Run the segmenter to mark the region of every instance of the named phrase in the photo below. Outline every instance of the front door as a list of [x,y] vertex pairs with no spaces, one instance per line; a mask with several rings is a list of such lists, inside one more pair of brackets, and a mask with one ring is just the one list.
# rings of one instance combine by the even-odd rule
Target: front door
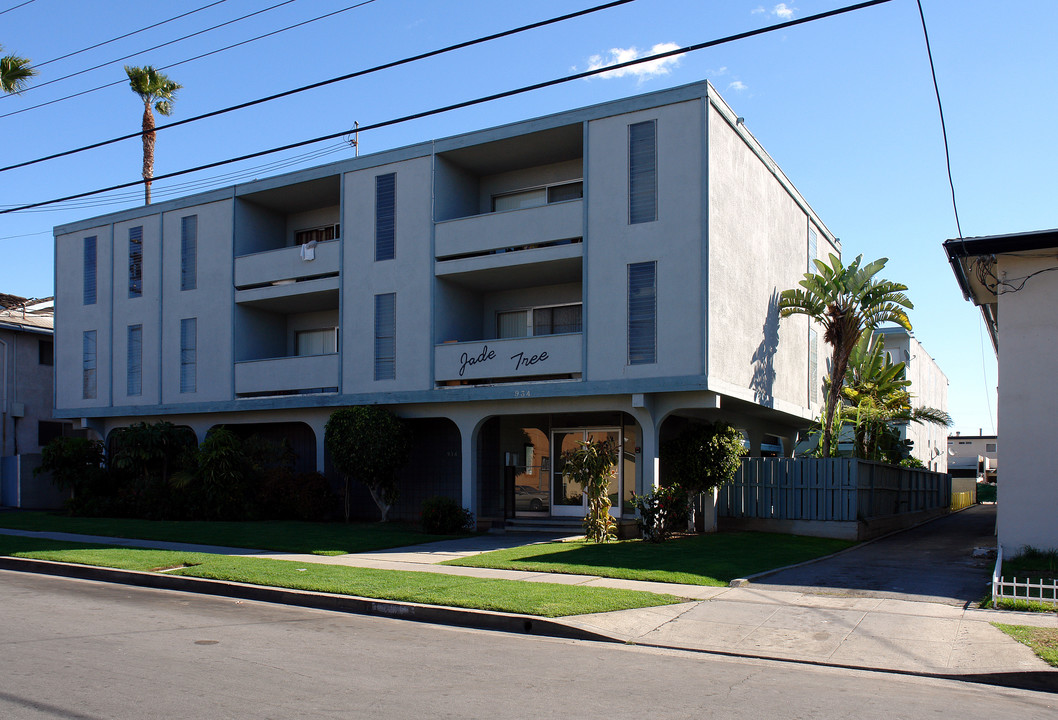
[[[587,441],[609,441],[619,447],[620,430],[616,428],[603,428],[601,429],[562,429],[553,431],[551,446],[554,457],[551,470],[551,514],[557,516],[569,516],[584,517],[587,509],[587,499],[580,484],[574,481],[564,473],[564,460],[565,454],[578,448],[579,443]],[[608,491],[612,505],[610,512],[615,516],[620,516],[620,490],[624,463],[619,461],[614,475],[610,480]]]

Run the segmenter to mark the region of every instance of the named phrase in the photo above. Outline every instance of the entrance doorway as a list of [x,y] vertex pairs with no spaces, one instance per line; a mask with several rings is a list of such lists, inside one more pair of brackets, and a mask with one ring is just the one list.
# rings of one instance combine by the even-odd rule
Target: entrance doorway
[[[564,454],[577,449],[580,443],[589,441],[602,442],[609,441],[620,449],[621,428],[593,428],[553,429],[551,436],[551,446],[555,452],[551,470],[551,515],[556,516],[584,516],[587,508],[587,498],[581,485],[564,473]],[[610,479],[607,492],[611,501],[610,514],[618,518],[621,513],[621,494],[620,489],[623,485],[624,462],[619,461]]]

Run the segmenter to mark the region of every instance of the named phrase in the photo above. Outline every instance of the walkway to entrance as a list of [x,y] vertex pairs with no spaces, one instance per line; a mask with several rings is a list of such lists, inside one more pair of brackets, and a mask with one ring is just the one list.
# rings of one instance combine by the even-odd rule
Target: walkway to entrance
[[972,557],[975,548],[995,548],[996,505],[976,505],[967,509],[857,547],[835,556],[753,579],[753,584],[771,589],[851,597],[871,597],[925,601],[964,606],[981,600],[987,595],[994,559]]

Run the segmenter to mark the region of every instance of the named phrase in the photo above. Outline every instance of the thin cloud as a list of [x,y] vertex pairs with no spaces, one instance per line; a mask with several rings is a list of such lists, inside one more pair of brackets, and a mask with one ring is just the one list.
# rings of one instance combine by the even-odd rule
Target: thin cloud
[[765,8],[762,6],[758,6],[751,11],[751,14],[762,14],[766,12]]
[[796,10],[795,8],[789,7],[784,3],[780,3],[775,5],[771,13],[784,20],[788,20],[792,19]]
[[[650,50],[642,52],[634,47],[624,49],[620,48],[614,48],[605,53],[592,56],[588,59],[588,70],[594,70],[666,52],[677,50],[681,47],[674,43],[660,43],[654,45]],[[617,78],[629,76],[635,76],[640,82],[670,74],[673,68],[678,67],[682,54],[678,54],[652,61],[643,62],[632,66],[601,73],[598,77],[607,78]]]
[[748,89],[748,86],[741,81],[737,80],[730,83],[727,87],[729,90],[733,90],[737,92],[742,92]]

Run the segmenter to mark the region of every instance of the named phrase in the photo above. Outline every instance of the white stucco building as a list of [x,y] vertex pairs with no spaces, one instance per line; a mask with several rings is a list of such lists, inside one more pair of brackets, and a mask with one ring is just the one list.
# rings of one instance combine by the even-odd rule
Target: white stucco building
[[943,244],[964,296],[980,308],[998,357],[998,428],[1003,440],[997,447],[997,459],[1003,466],[1002,478],[997,485],[997,535],[1007,557],[1027,545],[1043,549],[1058,549],[1058,483],[1051,454],[1051,427],[1058,402],[1058,385],[1054,380],[1058,366],[1055,353],[1058,328],[1058,230],[948,240]]
[[326,470],[323,426],[334,407],[380,403],[413,423],[416,450],[395,515],[414,516],[424,496],[455,496],[485,523],[513,515],[584,516],[579,488],[566,486],[556,461],[574,442],[590,435],[619,438],[624,458],[612,490],[615,514],[629,513],[628,498],[656,484],[660,442],[691,418],[723,419],[746,431],[752,454],[771,447],[791,453],[796,432],[819,414],[823,339],[802,316],[778,322],[778,294],[800,281],[812,258],[841,252],[836,240],[764,149],[710,85],[704,82],[352,159],[325,166],[56,227],[56,412],[104,435],[130,422],[163,418],[193,428],[200,437],[220,423],[291,438],[305,468]]

